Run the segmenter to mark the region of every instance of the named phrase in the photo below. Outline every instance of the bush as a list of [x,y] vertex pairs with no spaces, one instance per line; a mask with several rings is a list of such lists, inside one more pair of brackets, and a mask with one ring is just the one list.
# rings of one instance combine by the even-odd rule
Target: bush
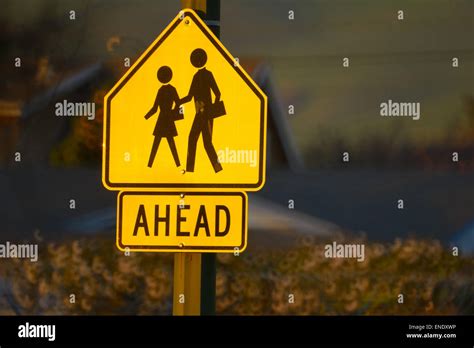
[[[217,314],[260,315],[293,315],[377,314],[381,315],[474,314],[474,258],[454,256],[438,242],[411,239],[390,244],[371,243],[361,240],[355,242],[365,244],[365,262],[358,262],[354,259],[328,259],[324,257],[324,242],[305,237],[297,246],[290,249],[261,252],[247,252],[237,257],[232,254],[218,254],[217,293]],[[136,253],[126,256],[116,250],[109,238],[97,237],[43,246],[37,263],[17,259],[3,260],[4,267],[0,273],[6,294],[0,302],[0,314],[63,314],[67,315],[88,314],[126,314],[167,315],[172,313],[172,254],[152,253]],[[404,294],[404,304],[398,304],[398,294]],[[294,303],[289,303],[290,293],[294,298]],[[76,303],[71,303],[72,294]]]

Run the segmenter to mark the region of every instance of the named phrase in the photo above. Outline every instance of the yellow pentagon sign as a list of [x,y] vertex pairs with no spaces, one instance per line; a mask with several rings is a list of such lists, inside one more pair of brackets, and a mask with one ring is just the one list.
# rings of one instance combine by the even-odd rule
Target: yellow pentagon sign
[[267,97],[197,15],[193,10],[183,10],[147,49],[105,97],[103,168],[103,184],[110,190],[132,189],[183,188],[194,190],[200,189],[259,190],[265,182],[266,124]]
[[185,194],[169,192],[146,192],[124,191],[119,193],[117,208],[117,245],[120,250],[139,251],[184,252],[242,252],[247,247],[247,195],[242,192],[189,192]]

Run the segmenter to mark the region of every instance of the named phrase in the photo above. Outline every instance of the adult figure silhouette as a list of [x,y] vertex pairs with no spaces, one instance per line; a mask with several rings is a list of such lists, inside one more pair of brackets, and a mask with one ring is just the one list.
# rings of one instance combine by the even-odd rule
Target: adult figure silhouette
[[216,82],[212,73],[204,67],[207,61],[207,54],[203,49],[199,48],[191,52],[190,60],[193,66],[199,69],[195,74],[192,81],[188,95],[181,100],[181,103],[185,103],[194,99],[196,114],[190,132],[188,142],[186,172],[194,172],[197,142],[201,134],[202,136],[204,147],[207,154],[216,173],[222,170],[222,167],[218,160],[218,157],[212,141],[212,131],[211,126],[212,118],[209,112],[210,108],[213,104],[211,92],[215,95],[214,104],[220,100],[220,92]]
[[161,139],[166,138],[168,142],[173,158],[177,167],[180,166],[179,158],[174,139],[177,134],[177,130],[174,122],[178,120],[179,112],[179,97],[175,88],[169,84],[172,78],[172,70],[167,66],[163,66],[158,69],[157,76],[158,80],[163,84],[159,89],[154,103],[152,107],[144,117],[148,120],[159,108],[160,110],[153,134],[155,138],[152,147],[148,163],[148,167],[152,167]]

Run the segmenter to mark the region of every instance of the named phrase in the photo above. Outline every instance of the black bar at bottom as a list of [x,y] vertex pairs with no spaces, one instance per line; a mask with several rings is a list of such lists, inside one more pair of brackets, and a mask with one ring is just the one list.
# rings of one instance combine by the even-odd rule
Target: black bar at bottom
[[[12,316],[0,318],[0,346],[3,348],[18,344],[27,345],[40,343],[41,347],[56,344],[76,344],[80,345],[107,344],[120,344],[134,346],[149,344],[178,343],[202,344],[249,343],[284,343],[292,345],[300,343],[323,344],[391,344],[395,345],[404,344],[419,346],[431,346],[446,345],[452,347],[462,344],[471,346],[474,341],[473,329],[474,316],[390,317],[335,316],[327,317],[317,316],[295,317],[285,316],[263,317],[242,317],[224,316],[192,317],[110,316],[73,316],[69,317],[59,316]],[[30,336],[32,325],[55,325],[55,334],[54,341],[49,341],[47,337],[40,338],[18,337],[22,325],[28,325]],[[44,326],[42,332],[48,332]],[[441,335],[440,339],[433,334]]]

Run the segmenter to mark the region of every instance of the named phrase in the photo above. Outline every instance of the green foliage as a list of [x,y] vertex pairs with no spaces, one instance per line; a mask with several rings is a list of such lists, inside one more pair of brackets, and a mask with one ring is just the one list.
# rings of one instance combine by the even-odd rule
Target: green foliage
[[[454,256],[437,242],[411,239],[390,244],[370,243],[362,240],[345,242],[365,244],[365,262],[358,262],[354,259],[328,259],[324,257],[325,242],[306,238],[294,248],[261,252],[247,252],[239,256],[218,253],[217,292],[217,310],[219,314],[260,315],[294,315],[374,314],[387,315],[402,314],[474,314],[474,258]],[[38,263],[16,259],[6,260],[0,274],[8,290],[10,301],[0,302],[0,314],[13,314],[12,305],[23,314],[172,314],[172,270],[173,258],[171,254],[136,253],[126,256],[115,249],[108,238],[90,238],[66,243],[42,246]],[[404,294],[404,304],[397,303],[398,294]],[[75,294],[75,303],[70,303],[70,294]],[[289,303],[289,294],[294,295],[294,303]]]

